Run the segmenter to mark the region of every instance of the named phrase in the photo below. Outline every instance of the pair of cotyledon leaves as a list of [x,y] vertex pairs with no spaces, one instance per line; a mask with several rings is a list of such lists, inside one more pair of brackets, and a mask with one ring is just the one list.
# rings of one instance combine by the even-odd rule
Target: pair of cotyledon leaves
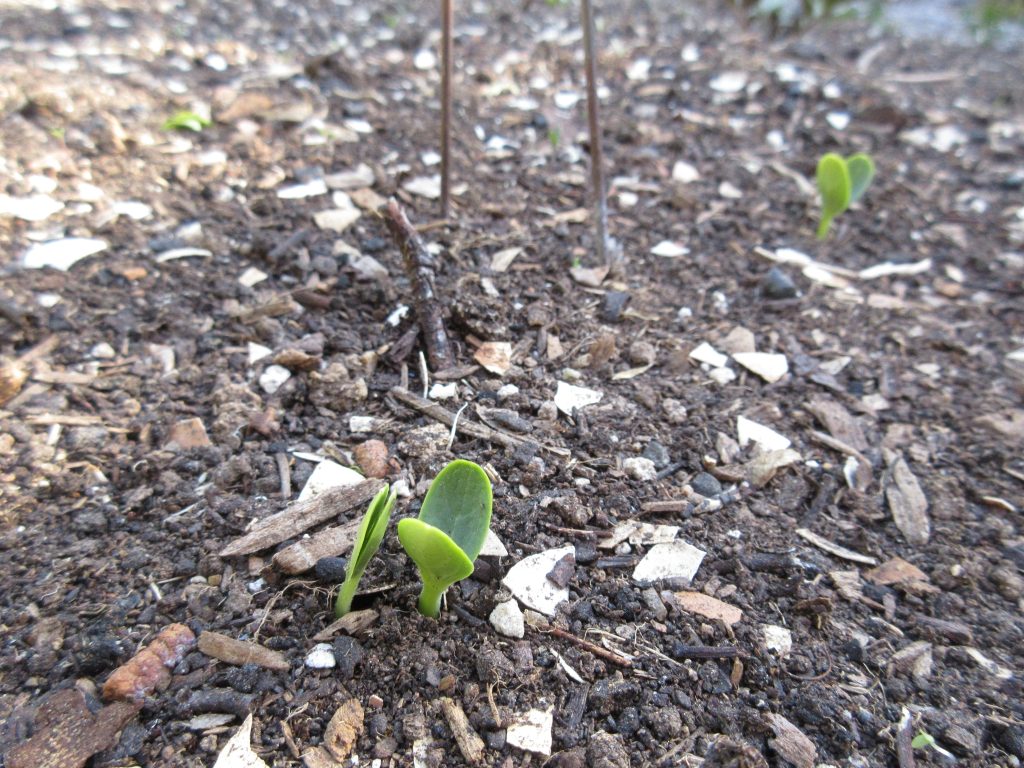
[[[421,614],[435,617],[439,614],[441,600],[448,587],[473,573],[473,565],[487,536],[492,512],[492,488],[487,475],[479,465],[466,460],[455,460],[447,465],[433,481],[422,504],[418,518],[407,518],[399,521],[397,528],[399,540],[419,569],[423,584],[418,604]],[[377,550],[386,530],[395,502],[395,492],[385,486],[371,502],[358,531],[347,573],[336,603],[336,615],[348,612],[358,583],[369,561]]]
[[848,209],[851,204],[861,198],[874,176],[876,166],[868,154],[859,153],[846,158],[834,153],[827,153],[819,160],[816,176],[822,204],[821,220],[817,233],[818,239],[823,239],[827,236],[832,220]]

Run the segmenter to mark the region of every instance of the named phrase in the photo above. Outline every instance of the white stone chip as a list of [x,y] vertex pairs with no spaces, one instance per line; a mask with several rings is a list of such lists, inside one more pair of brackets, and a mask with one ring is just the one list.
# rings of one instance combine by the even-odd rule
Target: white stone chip
[[254,342],[249,342],[247,346],[248,364],[252,365],[272,354],[272,349]]
[[277,192],[277,197],[281,199],[300,199],[327,194],[328,188],[325,180],[321,178],[306,183],[298,184],[280,188]]
[[376,428],[379,420],[370,416],[352,415],[349,419],[349,432],[355,434],[363,434],[373,432]]
[[259,377],[259,384],[262,390],[268,394],[275,394],[280,388],[291,376],[291,372],[285,367],[278,365],[269,365]]
[[347,229],[361,217],[361,213],[359,209],[353,208],[335,208],[316,212],[313,217],[314,221],[319,229],[337,232],[342,232]]
[[668,578],[684,580],[688,583],[692,581],[706,553],[684,541],[678,540],[674,542],[654,545],[635,567],[632,578],[639,582],[653,582]]
[[31,222],[43,221],[64,208],[65,204],[46,195],[34,195],[26,197],[13,197],[6,195],[0,195],[0,216],[9,216]]
[[660,242],[652,248],[650,252],[654,255],[666,258],[677,258],[685,255],[689,253],[690,249],[673,241],[665,240]]
[[110,344],[105,342],[101,342],[93,346],[90,351],[90,357],[97,359],[112,359],[116,356],[116,352]]
[[325,177],[325,182],[330,188],[343,190],[350,189],[359,189],[373,186],[375,180],[373,171],[367,164],[360,164],[357,168],[350,170],[346,170],[331,174]]
[[571,416],[574,409],[581,408],[598,403],[604,398],[602,392],[559,381],[554,398],[555,406],[565,414]]
[[623,468],[627,475],[633,479],[640,481],[653,481],[657,479],[657,471],[655,463],[652,460],[645,457],[631,457],[624,460],[623,464]]
[[316,496],[331,488],[351,486],[362,482],[365,478],[354,470],[330,460],[322,460],[316,467],[306,482],[297,500],[302,501]]
[[22,263],[25,268],[36,269],[49,267],[65,272],[78,261],[105,250],[108,246],[106,242],[98,239],[71,237],[37,244],[29,248],[24,255]]
[[153,211],[152,207],[145,203],[138,201],[118,201],[113,203],[111,210],[115,216],[124,216],[130,219],[137,221],[143,220],[151,216]]
[[437,66],[437,60],[436,56],[431,50],[425,49],[420,49],[414,56],[413,64],[416,69],[421,71],[434,70]]
[[689,163],[680,160],[675,162],[672,172],[672,179],[676,182],[686,184],[700,180],[701,176],[697,168]]
[[489,617],[490,623],[498,633],[507,637],[522,639],[525,634],[525,622],[523,613],[515,599],[496,604]]
[[458,395],[458,387],[456,382],[437,382],[432,385],[428,393],[430,399],[441,400],[455,399]]
[[723,386],[730,383],[736,379],[737,377],[736,373],[731,368],[726,367],[722,368],[713,368],[707,375],[716,383]]
[[791,443],[789,439],[769,428],[740,415],[737,419],[737,437],[742,448],[752,441],[759,444],[763,448],[767,450],[783,450],[790,447]]
[[569,598],[568,587],[559,587],[547,578],[557,562],[568,555],[575,556],[575,550],[572,545],[544,551],[525,558],[513,566],[502,580],[503,585],[508,588],[513,595],[525,605],[548,616],[554,615],[558,605]]
[[706,341],[699,345],[689,353],[689,357],[699,362],[705,363],[715,368],[724,368],[728,363],[728,356],[719,352]]
[[335,667],[336,663],[332,645],[327,643],[319,643],[310,650],[305,659],[305,665],[312,669],[330,669]]
[[493,530],[489,529],[486,537],[479,554],[483,556],[504,557],[508,556],[508,551],[500,539]]
[[769,383],[778,382],[788,371],[788,363],[785,355],[774,353],[750,352],[740,352],[732,355],[734,360],[748,370],[756,374]]
[[408,192],[417,196],[432,200],[440,198],[441,175],[436,175],[415,177],[405,182],[402,186]]
[[519,749],[544,755],[550,755],[552,744],[553,711],[532,709],[519,718],[507,728],[506,737],[506,742],[510,745]]
[[719,93],[732,94],[742,91],[747,86],[747,74],[737,71],[731,71],[729,72],[724,72],[713,78],[710,82],[711,89]]
[[792,635],[789,629],[780,626],[768,624],[762,627],[765,647],[769,650],[775,652],[781,657],[787,656],[791,650],[793,645]]
[[267,279],[268,274],[255,267],[249,267],[239,276],[238,281],[243,287],[251,287]]

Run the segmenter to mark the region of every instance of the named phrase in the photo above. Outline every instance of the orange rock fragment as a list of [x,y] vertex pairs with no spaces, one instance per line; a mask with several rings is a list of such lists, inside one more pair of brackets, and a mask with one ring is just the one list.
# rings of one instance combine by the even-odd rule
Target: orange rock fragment
[[390,469],[388,461],[389,453],[387,445],[379,440],[369,440],[353,448],[353,454],[357,464],[368,478],[384,478],[388,476]]
[[170,682],[170,668],[174,667],[196,643],[195,635],[185,624],[171,624],[160,632],[155,639],[127,662],[113,672],[103,686],[103,698],[108,701],[120,700],[140,702],[155,691],[164,689]]

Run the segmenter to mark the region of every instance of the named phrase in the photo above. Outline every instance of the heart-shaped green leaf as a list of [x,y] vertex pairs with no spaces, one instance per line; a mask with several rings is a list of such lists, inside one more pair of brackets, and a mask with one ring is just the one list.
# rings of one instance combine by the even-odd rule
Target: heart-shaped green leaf
[[434,479],[424,499],[419,516],[419,520],[444,532],[472,562],[478,556],[488,532],[492,511],[492,491],[489,479],[481,467],[473,462],[462,460],[455,460],[447,465]]
[[399,521],[397,528],[399,540],[419,569],[423,584],[418,606],[421,613],[436,618],[440,612],[440,604],[443,594],[452,584],[471,575],[473,571],[473,562],[454,540],[438,528],[419,519],[407,518]]
[[817,234],[819,239],[824,239],[827,235],[832,220],[848,208],[851,198],[851,181],[846,161],[840,156],[834,153],[826,153],[819,161],[816,174],[819,191],[821,198],[821,220]]
[[850,202],[855,202],[861,198],[872,180],[875,173],[875,165],[870,155],[860,153],[851,156],[845,160],[851,185]]

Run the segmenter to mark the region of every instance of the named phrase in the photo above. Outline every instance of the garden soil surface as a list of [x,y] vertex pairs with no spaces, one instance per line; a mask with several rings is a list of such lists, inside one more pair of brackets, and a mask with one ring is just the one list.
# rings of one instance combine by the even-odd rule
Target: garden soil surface
[[[1024,758],[1024,536],[1024,303],[1024,53],[916,43],[845,21],[776,40],[723,7],[674,1],[598,3],[600,72],[611,231],[624,257],[621,268],[604,275],[592,235],[581,38],[574,8],[541,2],[457,4],[452,215],[442,221],[438,199],[438,21],[433,4],[328,2],[5,2],[0,3],[0,537],[0,750],[7,766],[213,766],[341,766],[869,766],[912,765],[1019,766]],[[285,569],[277,552],[359,515],[366,502],[339,506],[242,554],[220,554],[271,514],[292,509],[315,468],[354,467],[399,489],[395,519],[416,514],[431,477],[456,456],[482,464],[494,483],[493,530],[507,553],[481,555],[474,575],[450,589],[438,621],[417,615],[418,574],[391,530],[363,578],[352,621],[332,629],[332,595],[343,574],[336,559]],[[436,296],[453,351],[452,365],[431,365],[417,328],[419,292],[378,209],[390,197],[401,203],[434,259]],[[816,160],[828,152],[870,152],[879,170],[865,195],[817,241]],[[543,552],[531,597],[502,581],[514,565]],[[313,557],[346,553],[343,535]],[[536,600],[537,590],[565,599],[553,610]],[[940,748],[910,746],[921,731]]]

